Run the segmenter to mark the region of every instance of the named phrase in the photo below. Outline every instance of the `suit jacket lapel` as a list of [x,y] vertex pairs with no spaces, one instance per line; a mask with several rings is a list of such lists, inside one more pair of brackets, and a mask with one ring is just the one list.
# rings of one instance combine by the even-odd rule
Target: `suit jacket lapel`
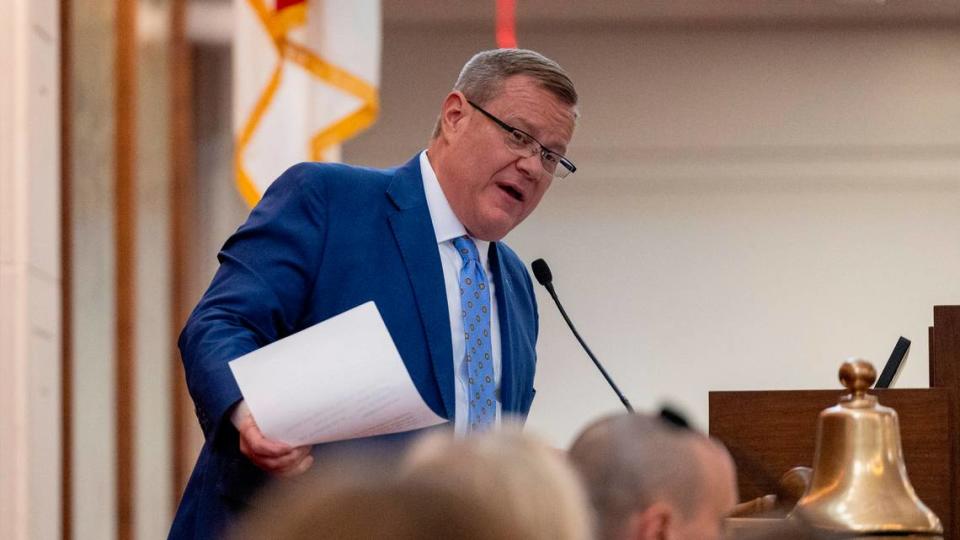
[[512,313],[513,303],[508,300],[515,297],[513,289],[515,285],[508,274],[504,271],[499,254],[499,244],[492,241],[488,253],[489,261],[495,285],[499,325],[499,331],[501,346],[501,404],[503,413],[517,412],[518,406],[519,390],[522,386],[522,373],[517,367],[512,344],[512,329],[511,325],[516,315]]
[[444,280],[435,234],[424,194],[418,156],[397,170],[395,178],[386,192],[395,205],[395,211],[389,215],[389,220],[413,289],[419,313],[425,332],[431,361],[448,419],[454,419],[455,403],[451,335]]

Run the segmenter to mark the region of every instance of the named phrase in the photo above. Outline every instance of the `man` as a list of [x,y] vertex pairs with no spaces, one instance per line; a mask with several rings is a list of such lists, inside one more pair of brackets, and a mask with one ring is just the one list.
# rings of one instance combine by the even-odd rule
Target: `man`
[[506,49],[482,52],[469,60],[443,104],[428,149],[397,169],[377,170],[334,164],[305,163],[292,167],[273,183],[243,226],[228,240],[219,255],[221,266],[181,334],[180,345],[187,381],[206,440],[174,521],[171,538],[212,537],[247,504],[249,497],[272,477],[296,475],[309,468],[319,448],[294,448],[262,436],[227,365],[230,360],[371,300],[375,302],[415,385],[427,405],[461,434],[489,429],[505,415],[527,415],[533,398],[537,313],[532,285],[522,261],[500,240],[534,210],[553,180],[576,170],[563,155],[574,131],[578,97],[568,76],[556,63],[532,51]]
[[661,418],[636,414],[622,414],[604,418],[588,426],[575,441],[569,453],[572,462],[582,475],[596,513],[599,538],[606,540],[652,540],[665,538],[675,540],[719,540],[723,534],[722,520],[733,508],[737,501],[734,466],[728,453],[720,444],[695,431],[669,423]]

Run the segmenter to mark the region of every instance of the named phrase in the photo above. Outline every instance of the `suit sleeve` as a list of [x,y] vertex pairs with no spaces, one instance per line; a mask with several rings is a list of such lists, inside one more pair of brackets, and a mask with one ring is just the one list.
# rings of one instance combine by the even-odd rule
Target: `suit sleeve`
[[242,396],[228,365],[229,361],[295,332],[316,275],[323,249],[326,229],[322,174],[317,164],[300,164],[288,170],[272,184],[246,221],[227,241],[218,255],[220,265],[210,286],[189,318],[180,336],[179,344],[189,390],[195,404],[197,415],[206,438],[211,441],[224,422],[229,423],[227,412]]

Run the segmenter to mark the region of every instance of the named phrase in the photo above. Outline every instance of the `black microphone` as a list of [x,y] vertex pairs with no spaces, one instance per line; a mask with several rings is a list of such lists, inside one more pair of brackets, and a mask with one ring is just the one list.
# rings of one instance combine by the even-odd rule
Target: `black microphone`
[[562,316],[578,341],[626,408],[628,412],[633,413],[634,410],[630,403],[610,377],[607,372],[578,333],[559,300],[552,283],[552,274],[545,260],[541,258],[534,261],[531,265],[535,278],[540,284],[546,288],[556,304]]

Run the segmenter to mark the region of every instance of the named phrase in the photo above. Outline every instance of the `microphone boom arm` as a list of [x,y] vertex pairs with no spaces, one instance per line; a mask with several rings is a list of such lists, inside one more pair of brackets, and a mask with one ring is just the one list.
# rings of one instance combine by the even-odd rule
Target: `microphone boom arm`
[[617,395],[629,413],[634,413],[634,409],[628,400],[614,382],[607,372],[594,355],[580,335],[565,311],[556,294],[552,283],[544,283],[543,285],[547,290],[556,304],[563,318],[578,341],[587,353],[590,358],[601,373],[607,382]]

